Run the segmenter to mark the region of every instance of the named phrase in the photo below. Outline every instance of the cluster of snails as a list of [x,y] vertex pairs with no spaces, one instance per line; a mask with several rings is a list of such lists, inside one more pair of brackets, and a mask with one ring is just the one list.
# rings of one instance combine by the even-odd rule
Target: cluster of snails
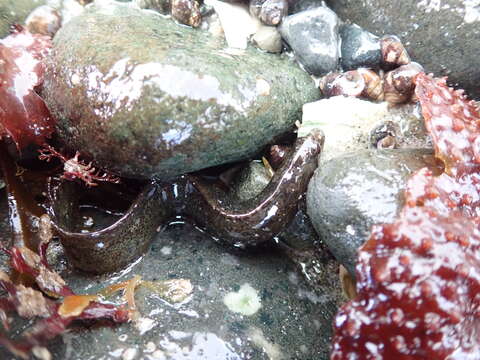
[[[150,9],[154,10],[166,15],[170,15],[180,23],[194,27],[200,26],[202,19],[202,14],[201,3],[197,0],[135,0],[136,4],[141,8]],[[287,0],[249,0],[249,10],[251,15],[258,18],[263,24],[277,26],[288,13],[288,4]],[[233,1],[224,1],[229,2],[234,2],[243,3],[243,0]]]
[[173,19],[182,24],[194,27],[200,26],[202,20],[202,16],[200,6],[200,2],[197,0],[135,0],[135,4],[141,8],[154,10],[164,15],[171,15]]
[[326,97],[341,95],[358,97],[362,97],[376,101],[385,101],[392,105],[408,102],[412,99],[414,91],[414,84],[413,79],[419,73],[424,71],[422,66],[416,62],[412,62],[406,50],[400,40],[395,36],[385,36],[380,40],[381,54],[381,67],[378,72],[367,68],[359,68],[351,71],[330,73],[320,79],[319,88]]

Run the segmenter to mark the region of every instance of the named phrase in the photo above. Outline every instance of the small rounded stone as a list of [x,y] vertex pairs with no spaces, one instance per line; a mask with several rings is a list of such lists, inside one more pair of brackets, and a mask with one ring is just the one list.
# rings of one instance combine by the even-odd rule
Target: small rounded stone
[[29,32],[34,33],[45,35],[52,37],[56,34],[61,25],[62,21],[61,17],[57,10],[47,5],[43,5],[34,9],[26,19],[25,22],[26,27]]

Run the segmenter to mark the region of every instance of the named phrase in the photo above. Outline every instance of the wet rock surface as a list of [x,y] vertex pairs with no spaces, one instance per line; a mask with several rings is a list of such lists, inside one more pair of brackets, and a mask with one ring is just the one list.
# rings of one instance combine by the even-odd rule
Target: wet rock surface
[[480,98],[480,91],[477,85],[480,79],[480,61],[478,55],[478,44],[480,40],[480,4],[475,1],[445,0],[441,1],[419,1],[413,0],[403,1],[400,6],[398,1],[388,0],[330,0],[329,4],[342,19],[351,21],[379,36],[389,34],[395,34],[401,38],[413,60],[423,65],[428,72],[433,72],[438,76],[447,75],[451,84],[457,84],[464,89],[473,97]]
[[320,160],[321,164],[331,159],[348,153],[370,148],[431,148],[431,141],[425,129],[421,116],[415,104],[408,104],[390,108],[386,102],[376,103],[352,97],[336,96],[327,99],[323,99],[312,103],[308,103],[303,106],[302,124],[299,130],[299,136],[306,136],[312,129],[319,128],[325,133],[325,142]]
[[43,94],[50,109],[58,119],[57,133],[69,146],[93,157],[100,166],[125,176],[138,177],[156,176],[165,179],[187,172],[249,157],[279,135],[292,128],[303,104],[320,96],[309,76],[288,58],[261,53],[250,47],[243,56],[233,56],[222,51],[226,46],[223,39],[212,38],[208,33],[180,26],[158,15],[122,6],[91,7],[82,15],[72,20],[57,33],[49,70],[45,81]]
[[17,24],[22,24],[32,10],[41,5],[45,5],[46,0],[2,0],[0,3],[0,39],[8,35],[10,26]]
[[341,27],[340,34],[342,40],[341,45],[341,65],[344,70],[349,70],[356,69],[360,67],[376,68],[379,67],[381,59],[381,51],[379,38],[365,30],[354,24],[346,24]]
[[168,0],[133,0],[133,3],[137,6],[142,9],[147,9],[156,11],[164,15],[169,15],[172,9],[172,2]]
[[303,11],[316,8],[323,6],[323,0],[297,0],[299,1],[294,1],[294,2],[290,8],[290,13],[293,14]]
[[339,61],[339,36],[338,32],[339,24],[339,20],[335,13],[326,7],[322,6],[297,13],[286,17],[279,28],[281,34],[283,38],[289,45],[292,49],[297,59],[309,73],[319,76],[327,73],[336,69]]
[[256,196],[267,186],[270,181],[272,176],[262,163],[253,161],[248,164],[236,177],[232,185],[233,191],[233,196],[243,201],[254,198]]
[[[190,279],[194,289],[191,297],[182,303],[171,305],[146,288],[138,288],[135,299],[141,317],[137,322],[113,327],[77,327],[49,346],[54,359],[72,360],[91,359],[203,359],[207,360],[244,359],[327,359],[330,346],[331,323],[338,304],[338,283],[330,281],[337,276],[329,276],[330,280],[321,283],[327,288],[322,292],[314,292],[304,282],[286,256],[272,249],[253,254],[227,253],[224,248],[207,236],[189,225],[178,224],[171,226],[157,236],[150,252],[127,270],[113,275],[93,278],[72,272],[66,268],[62,255],[58,256],[57,268],[76,292],[83,293],[94,293],[108,285],[131,278],[133,274],[141,275],[144,280],[159,280],[181,278]],[[250,316],[230,310],[224,302],[226,294],[242,292],[246,297],[244,301],[246,307],[253,294],[259,298],[260,308]],[[4,352],[0,349],[1,358],[9,358]]]
[[367,240],[372,225],[392,222],[403,205],[403,190],[409,176],[415,171],[426,166],[433,167],[435,163],[432,150],[424,149],[392,149],[376,150],[371,149],[344,155],[333,159],[325,163],[316,172],[309,185],[307,196],[307,211],[315,228],[334,256],[354,275],[357,248]]

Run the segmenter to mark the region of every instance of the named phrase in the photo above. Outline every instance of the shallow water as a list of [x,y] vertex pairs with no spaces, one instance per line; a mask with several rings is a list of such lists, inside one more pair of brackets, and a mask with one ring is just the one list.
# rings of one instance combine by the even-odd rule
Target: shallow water
[[[115,274],[93,277],[73,271],[69,268],[59,245],[51,245],[56,268],[77,294],[94,293],[111,284],[139,275],[146,280],[161,280],[181,278],[192,280],[193,294],[182,303],[172,305],[147,288],[140,287],[136,293],[136,303],[141,316],[137,322],[113,327],[93,323],[89,326],[75,325],[70,332],[55,340],[49,347],[54,359],[76,360],[95,359],[206,359],[210,360],[241,359],[327,359],[328,355],[332,320],[336,311],[338,294],[317,293],[307,286],[291,262],[284,254],[273,248],[251,253],[230,252],[201,231],[188,224],[178,222],[160,230],[148,253],[128,268]],[[257,292],[260,303],[259,310],[250,316],[234,312],[225,305],[224,298],[227,293],[236,292],[246,283]],[[0,350],[0,359],[10,359],[14,358]],[[17,323],[15,328],[19,331],[26,325]],[[242,301],[251,301],[246,294]]]

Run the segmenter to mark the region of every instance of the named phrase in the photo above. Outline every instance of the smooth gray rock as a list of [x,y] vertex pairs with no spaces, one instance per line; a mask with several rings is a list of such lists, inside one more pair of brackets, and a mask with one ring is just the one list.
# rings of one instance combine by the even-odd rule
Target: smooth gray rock
[[338,32],[339,24],[339,20],[335,13],[325,6],[308,10],[286,17],[282,23],[279,29],[282,36],[292,49],[297,59],[309,73],[318,76],[323,75],[337,68],[339,60],[339,36]]
[[261,162],[252,161],[240,172],[232,184],[233,190],[233,196],[242,201],[251,199],[258,195],[267,186],[270,181],[272,176]]
[[381,59],[381,51],[379,38],[355,24],[346,24],[341,27],[340,33],[341,39],[341,65],[344,70],[352,70],[360,67],[375,68],[379,67]]
[[330,0],[329,4],[342,19],[351,21],[379,36],[387,34],[394,34],[400,37],[412,59],[424,66],[427,72],[433,72],[437,76],[449,75],[449,82],[453,84],[457,83],[473,97],[480,98],[480,58],[479,54],[480,34],[480,3],[476,1],[453,0],[431,1],[405,0],[400,3],[394,0]]
[[54,40],[54,46],[45,78],[43,95],[50,109],[57,119],[57,134],[69,146],[94,159],[97,165],[127,177],[168,179],[181,174],[250,157],[279,135],[292,129],[299,118],[302,104],[320,96],[311,78],[286,56],[262,53],[251,47],[243,55],[233,56],[225,52],[226,45],[223,38],[214,38],[207,32],[180,26],[160,15],[126,6],[117,6],[91,7],[59,30]]
[[8,35],[10,26],[14,24],[23,24],[25,20],[32,10],[41,5],[45,5],[46,0],[0,0],[0,39]]
[[294,14],[299,12],[316,8],[323,6],[324,2],[323,0],[297,0],[292,2],[295,3],[290,8],[290,14]]
[[307,212],[315,228],[334,256],[353,274],[357,250],[369,237],[371,226],[375,224],[392,222],[403,205],[403,193],[408,177],[415,171],[421,168],[435,164],[432,151],[427,149],[414,149],[396,150],[366,150],[344,155],[329,161],[316,171],[309,185],[307,196]]

